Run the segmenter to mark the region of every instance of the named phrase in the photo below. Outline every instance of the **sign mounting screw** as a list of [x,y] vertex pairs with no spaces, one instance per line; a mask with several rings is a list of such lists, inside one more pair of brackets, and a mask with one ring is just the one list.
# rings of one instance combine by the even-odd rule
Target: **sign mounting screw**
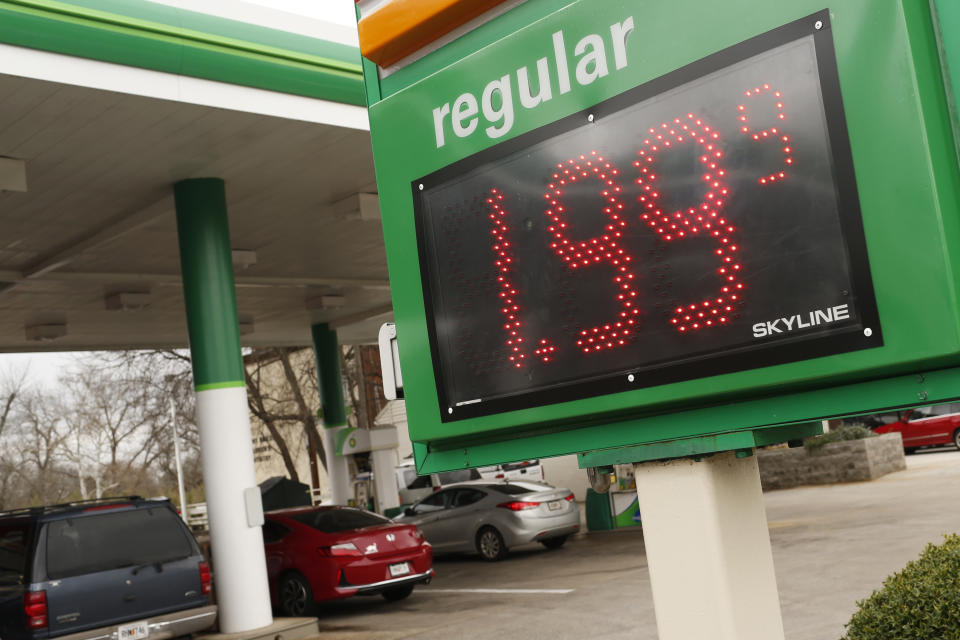
[[814,25],[815,29],[817,30],[821,30],[823,26],[823,22],[819,20],[817,20]]
[[588,114],[587,118],[588,122],[594,122],[595,118],[594,114],[590,113],[592,114]]
[[418,187],[420,191],[424,190],[424,186],[421,182],[418,186]]
[[871,337],[873,332],[872,333],[872,329],[868,327],[863,330],[864,335],[867,337]]
[[453,409],[452,407],[448,407],[448,414],[452,414],[453,413]]
[[628,382],[632,382],[631,383],[635,381],[635,377],[634,374],[630,373],[632,374],[628,374],[627,377]]

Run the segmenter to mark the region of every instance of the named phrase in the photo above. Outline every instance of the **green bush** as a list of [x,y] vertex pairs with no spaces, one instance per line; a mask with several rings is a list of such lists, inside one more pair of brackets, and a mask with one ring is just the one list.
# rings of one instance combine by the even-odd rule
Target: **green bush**
[[939,545],[929,544],[919,558],[907,564],[903,570],[888,577],[881,588],[865,600],[858,602],[858,610],[847,624],[847,634],[843,640],[960,640],[960,535],[945,535],[945,542]]
[[829,443],[850,440],[855,440],[878,436],[866,427],[858,425],[846,425],[818,436],[807,438],[804,442],[804,447],[808,449],[815,449]]

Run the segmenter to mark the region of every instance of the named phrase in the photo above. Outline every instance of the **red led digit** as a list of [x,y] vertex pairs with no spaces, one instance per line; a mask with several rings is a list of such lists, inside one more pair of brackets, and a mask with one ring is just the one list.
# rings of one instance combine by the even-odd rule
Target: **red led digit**
[[[725,170],[722,165],[723,153],[719,145],[720,133],[691,113],[684,118],[679,117],[649,129],[634,165],[640,173],[635,181],[642,191],[637,200],[641,208],[640,220],[668,243],[681,241],[689,237],[706,236],[715,239],[717,247],[713,252],[720,264],[715,271],[722,281],[717,295],[680,305],[674,309],[670,322],[681,332],[703,329],[728,323],[744,287],[739,277],[742,267],[737,257],[739,248],[735,240],[736,228],[720,213],[729,194]],[[658,181],[657,166],[660,155],[685,144],[698,145],[698,158],[703,172],[700,177],[705,187],[703,200],[695,205],[674,211],[666,211],[660,206],[661,194],[657,186]]]
[[[549,220],[550,248],[572,270],[590,269],[602,264],[612,266],[614,270],[612,281],[616,289],[617,315],[606,323],[581,330],[576,342],[577,347],[584,353],[596,352],[623,346],[631,342],[640,311],[636,305],[635,276],[630,267],[633,257],[618,243],[627,224],[623,217],[624,206],[619,197],[622,190],[616,179],[620,171],[595,150],[557,164],[547,191],[544,195],[549,205],[545,212]],[[569,234],[575,230],[564,203],[564,191],[574,184],[591,180],[599,182],[597,193],[601,200],[600,208],[608,220],[602,235],[582,240],[572,239]]]
[[534,350],[534,354],[546,363],[550,362],[557,350],[556,346],[552,344],[549,339],[541,339]]
[[[775,140],[778,144],[782,144],[785,165],[793,165],[792,150],[789,136],[784,133],[775,125],[761,131],[752,131],[748,124],[747,108],[744,103],[737,106],[741,133],[750,137],[755,141]],[[757,98],[765,94],[769,94],[773,101],[777,120],[782,121],[786,120],[782,92],[772,89],[770,85],[766,83],[743,92],[747,98]],[[770,173],[759,178],[758,182],[764,185],[781,181],[786,178],[785,168]]]
[[494,265],[497,271],[498,294],[501,314],[504,319],[503,328],[507,335],[506,343],[509,353],[509,360],[515,368],[519,368],[523,366],[527,357],[527,352],[521,332],[520,309],[518,302],[519,293],[511,279],[512,268],[514,257],[509,236],[510,228],[506,222],[506,212],[503,207],[503,196],[498,189],[492,188],[486,200],[489,218],[492,224],[491,235],[493,240],[492,249],[495,255]]

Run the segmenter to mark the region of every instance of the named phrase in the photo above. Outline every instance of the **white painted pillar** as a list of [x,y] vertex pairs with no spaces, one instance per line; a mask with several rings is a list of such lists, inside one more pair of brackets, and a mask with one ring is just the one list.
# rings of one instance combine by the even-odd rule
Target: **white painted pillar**
[[262,509],[257,513],[249,513],[244,492],[260,492],[256,483],[245,386],[196,391],[196,416],[200,430],[202,466],[213,557],[214,585],[220,607],[220,630],[225,633],[245,631],[263,627],[273,623],[262,533]]
[[685,459],[634,464],[648,565],[651,577],[659,640],[783,640],[784,636],[770,542],[756,456],[738,459],[732,451],[696,460]]

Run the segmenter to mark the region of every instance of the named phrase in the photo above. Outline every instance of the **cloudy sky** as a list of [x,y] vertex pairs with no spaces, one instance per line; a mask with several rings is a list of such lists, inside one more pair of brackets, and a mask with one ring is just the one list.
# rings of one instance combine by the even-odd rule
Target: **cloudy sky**
[[248,0],[248,2],[314,18],[322,19],[344,25],[355,25],[354,0]]

